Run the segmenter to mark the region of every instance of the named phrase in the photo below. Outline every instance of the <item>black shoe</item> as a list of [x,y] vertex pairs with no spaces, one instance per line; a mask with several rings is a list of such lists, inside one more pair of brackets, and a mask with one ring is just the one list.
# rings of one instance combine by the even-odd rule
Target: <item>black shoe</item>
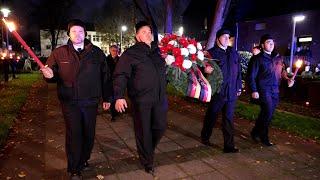
[[275,145],[268,140],[266,141],[262,141],[262,144],[268,147]]
[[258,139],[260,139],[258,135],[257,135],[252,132],[250,133],[252,140],[256,143],[257,143],[261,140]]
[[238,153],[239,151],[239,149],[232,147],[234,148],[224,148],[223,151],[225,153]]
[[82,172],[74,172],[76,173],[71,173],[70,176],[70,180],[82,180],[83,179],[81,173]]
[[152,175],[153,177],[155,174],[155,170],[153,166],[146,166],[145,168],[145,172],[146,172]]
[[204,141],[206,140],[201,140],[201,143],[207,146],[212,147],[215,145],[208,140]]

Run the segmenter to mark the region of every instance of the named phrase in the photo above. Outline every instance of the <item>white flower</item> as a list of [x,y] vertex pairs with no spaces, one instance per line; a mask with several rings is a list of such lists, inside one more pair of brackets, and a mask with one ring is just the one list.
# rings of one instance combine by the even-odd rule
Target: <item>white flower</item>
[[202,50],[202,46],[201,43],[198,42],[197,44],[197,48],[198,50]]
[[171,55],[167,55],[167,57],[165,59],[167,65],[171,65],[174,61],[175,63],[175,57]]
[[170,44],[174,46],[177,46],[178,45],[177,42],[178,41],[172,40],[167,43]]
[[204,53],[202,51],[198,51],[197,56],[198,59],[202,61],[204,60]]
[[162,42],[161,41],[164,36],[159,33],[158,36],[158,42]]
[[188,49],[190,54],[195,54],[197,50],[195,46],[193,44],[189,44],[187,47],[187,49]]
[[189,60],[184,60],[182,66],[183,68],[187,69],[191,68],[192,64],[193,63]]
[[190,55],[189,54],[189,52],[187,48],[183,48],[179,49],[181,50],[181,55],[186,56]]

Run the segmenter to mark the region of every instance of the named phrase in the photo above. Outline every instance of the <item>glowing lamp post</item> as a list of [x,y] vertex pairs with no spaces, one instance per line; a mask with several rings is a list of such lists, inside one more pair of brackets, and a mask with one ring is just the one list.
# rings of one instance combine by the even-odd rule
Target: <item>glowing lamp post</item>
[[[2,13],[4,18],[7,18],[9,14],[11,11],[7,8],[3,8],[0,10]],[[6,32],[6,47],[9,48],[9,42],[8,33],[8,29]],[[2,38],[3,40],[3,37]]]
[[182,36],[184,32],[184,28],[181,26],[178,31],[180,35],[181,36]]
[[294,16],[293,19],[293,28],[292,35],[291,44],[290,59],[290,72],[292,72],[293,56],[293,51],[295,43],[295,33],[296,23],[299,22],[303,21],[305,18],[305,16],[303,15],[296,15],[298,16]]
[[120,52],[122,52],[122,42],[123,36],[123,32],[127,31],[127,26],[123,25],[121,28],[120,39]]
[[13,22],[9,22],[4,18],[2,19],[5,24],[6,25],[8,29],[19,42],[24,48],[28,53],[35,61],[40,67],[40,69],[44,68],[45,67],[39,59],[31,49],[22,38],[17,32],[15,26]]

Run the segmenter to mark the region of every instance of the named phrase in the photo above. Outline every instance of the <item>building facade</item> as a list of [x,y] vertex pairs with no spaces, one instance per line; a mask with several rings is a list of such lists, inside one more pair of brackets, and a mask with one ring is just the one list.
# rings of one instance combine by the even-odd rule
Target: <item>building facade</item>
[[292,19],[294,15],[305,15],[305,20],[296,23],[295,34],[296,45],[294,49],[294,54],[297,55],[302,51],[306,52],[302,55],[308,56],[308,61],[313,65],[320,63],[320,25],[319,21],[320,17],[320,11],[306,11],[304,12],[284,15],[265,18],[256,20],[241,22],[239,24],[238,50],[247,51],[251,51],[252,47],[259,44],[260,37],[264,34],[269,33],[274,37],[277,50],[280,54],[288,57],[290,54],[292,37],[293,25],[293,19]]
[[[40,30],[40,38],[41,52],[41,56],[44,57],[48,57],[51,53],[52,49],[51,44],[51,36],[48,30]],[[104,53],[108,54],[109,45],[104,41],[103,36],[102,34],[95,31],[87,31],[87,36],[86,38],[90,40],[93,44],[97,46],[104,51]],[[68,34],[67,36],[67,31],[63,30],[62,29],[59,33],[59,35],[57,43],[57,47],[61,46],[66,44],[69,38]]]

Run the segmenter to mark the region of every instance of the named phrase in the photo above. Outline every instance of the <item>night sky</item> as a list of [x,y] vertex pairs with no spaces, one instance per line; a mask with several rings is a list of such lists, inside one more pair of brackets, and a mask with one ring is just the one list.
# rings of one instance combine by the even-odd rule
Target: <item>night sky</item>
[[[277,15],[288,13],[295,11],[313,9],[320,9],[319,0],[270,0],[266,1],[248,0],[232,0],[234,9],[230,11],[230,16],[229,20],[231,23],[236,20],[245,20],[268,16],[272,16]],[[11,15],[15,20],[19,22],[22,35],[26,37],[31,43],[39,41],[37,39],[39,30],[38,23],[34,21],[33,17],[31,15],[34,10],[31,3],[38,3],[42,0],[2,0],[2,5],[8,6],[11,10]],[[94,18],[93,15],[95,11],[102,8],[105,3],[110,2],[111,5],[115,0],[76,0],[70,10],[69,18],[79,18],[87,22],[93,22]],[[196,0],[200,5],[211,4],[213,0],[201,0],[201,4],[200,1]],[[202,8],[198,9],[195,9],[195,14],[201,14]],[[156,2],[162,0],[150,0],[150,2]],[[214,6],[213,8],[209,11],[214,11]],[[131,0],[124,0],[127,1],[133,1]]]

